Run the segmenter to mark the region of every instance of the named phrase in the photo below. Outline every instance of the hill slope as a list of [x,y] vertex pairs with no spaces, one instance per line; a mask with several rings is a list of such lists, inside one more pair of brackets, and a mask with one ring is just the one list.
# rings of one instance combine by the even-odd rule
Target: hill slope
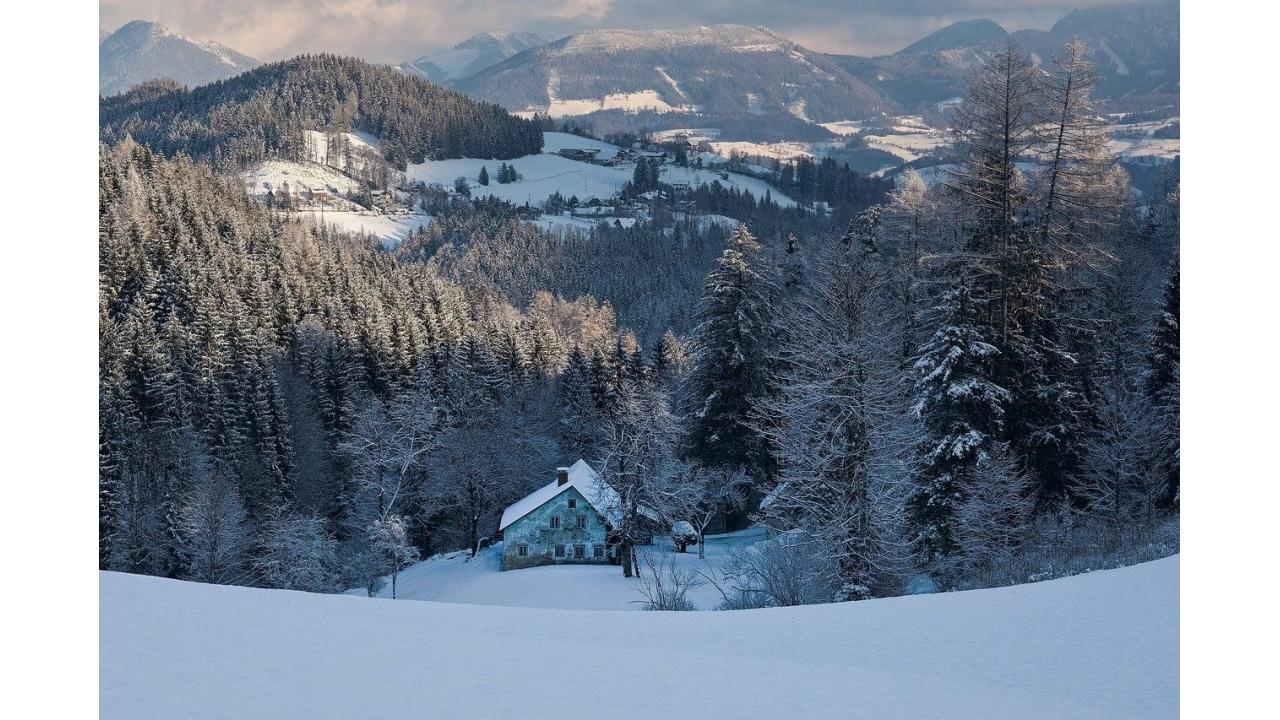
[[159,24],[138,20],[124,25],[113,33],[100,37],[99,58],[100,95],[106,96],[124,92],[146,81],[169,77],[183,85],[194,87],[230,77],[258,66],[259,61],[217,43],[199,41],[178,34]]
[[788,121],[798,125],[869,117],[894,110],[897,106],[861,80],[849,76],[824,55],[808,50],[765,29],[730,24],[679,31],[598,30],[581,33],[519,54],[458,83],[457,87],[475,97],[496,102],[514,111],[536,112],[557,117],[608,114],[642,114],[658,126],[674,123],[712,124],[729,119],[754,123]]
[[746,718],[815,717],[1165,718],[1178,714],[1178,557],[1138,566],[1007,588],[828,605],[717,613],[653,613],[546,610],[385,600],[206,585],[114,573],[100,574],[100,693],[103,718],[400,716],[425,712],[438,717],[564,718],[566,699],[576,697],[590,713],[624,717],[680,716]]
[[192,156],[228,161],[240,167],[271,157],[306,159],[306,130],[364,131],[380,139],[385,160],[398,167],[430,157],[510,158],[539,152],[543,133],[536,123],[513,117],[496,105],[478,102],[386,66],[330,55],[314,55],[264,65],[229,80],[188,90],[161,83],[148,83],[124,95],[103,99],[100,104],[100,140],[111,144],[128,136],[169,156],[180,151]]
[[1177,0],[1158,0],[1150,2],[1075,10],[1055,24],[1050,31],[1023,30],[1008,34],[998,25],[986,19],[954,23],[891,55],[871,58],[851,56],[830,56],[841,68],[910,109],[963,96],[970,71],[985,61],[1009,36],[1042,65],[1050,63],[1070,37],[1079,36],[1089,47],[1101,81],[1094,96],[1112,99],[1136,94],[1179,93],[1179,21]]
[[449,49],[415,59],[400,66],[402,70],[420,75],[431,82],[444,84],[473,75],[527,49],[553,41],[557,36],[530,32],[487,32],[473,36]]

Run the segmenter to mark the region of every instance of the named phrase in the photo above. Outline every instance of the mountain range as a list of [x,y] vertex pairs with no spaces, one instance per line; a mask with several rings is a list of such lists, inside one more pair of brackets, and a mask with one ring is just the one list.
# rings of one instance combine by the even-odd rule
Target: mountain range
[[200,41],[179,34],[157,23],[139,20],[128,23],[109,35],[100,32],[99,63],[100,96],[116,95],[149,80],[168,78],[190,87],[202,85],[236,75],[259,65],[257,60],[215,42]]
[[952,24],[891,55],[877,57],[831,56],[839,66],[909,109],[916,110],[923,104],[938,103],[963,96],[968,74],[1010,38],[1042,65],[1052,62],[1070,37],[1079,37],[1087,45],[1101,81],[1094,95],[1100,98],[1131,98],[1142,95],[1179,93],[1179,18],[1177,1],[1161,1],[1074,10],[1048,30],[1022,30],[1011,33],[990,20],[973,20]]
[[446,84],[475,74],[529,48],[535,47],[554,41],[558,36],[529,32],[486,32],[474,36],[448,49],[407,62],[399,66],[404,71],[418,74],[431,82]]
[[[448,49],[397,66],[399,70],[501,106],[516,114],[585,119],[597,132],[688,127],[716,127],[725,135],[745,140],[818,140],[831,137],[821,124],[845,121],[865,121],[901,113],[925,113],[963,95],[969,74],[1010,38],[1042,65],[1049,65],[1070,37],[1077,36],[1086,42],[1101,79],[1095,95],[1137,108],[1176,107],[1179,84],[1179,8],[1177,0],[1150,1],[1072,11],[1047,30],[1009,31],[989,19],[954,22],[890,55],[872,57],[827,54],[810,50],[765,28],[730,25],[703,26],[685,30],[591,30],[561,38],[530,32],[495,32],[478,34]],[[167,77],[192,87],[228,77],[258,66],[258,61],[217,43],[192,40],[155,23],[135,20],[100,40],[100,94],[114,95],[149,79]]]
[[495,102],[515,112],[536,113],[557,117],[590,115],[599,130],[602,123],[688,126],[693,119],[723,127],[737,122],[747,128],[798,126],[848,119],[865,118],[898,111],[897,103],[846,71],[826,55],[809,50],[766,29],[729,24],[674,31],[591,30],[524,51],[453,85],[474,98]]

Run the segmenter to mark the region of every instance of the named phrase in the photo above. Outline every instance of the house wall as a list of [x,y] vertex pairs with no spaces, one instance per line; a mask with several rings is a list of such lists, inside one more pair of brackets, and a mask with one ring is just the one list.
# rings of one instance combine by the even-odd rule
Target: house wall
[[[609,554],[606,544],[607,530],[603,519],[590,505],[576,488],[569,488],[507,527],[503,532],[503,570],[554,564],[602,564],[608,562]],[[573,558],[574,545],[584,545],[584,558],[580,560]],[[556,545],[565,546],[565,558],[556,558],[554,552]],[[595,560],[594,549],[597,545],[604,548],[604,559]],[[519,556],[520,544],[528,545],[528,556]],[[577,517],[585,517],[586,527],[579,530],[577,526]],[[551,528],[552,516],[560,518],[560,528]],[[576,508],[569,508],[569,500],[575,501]]]

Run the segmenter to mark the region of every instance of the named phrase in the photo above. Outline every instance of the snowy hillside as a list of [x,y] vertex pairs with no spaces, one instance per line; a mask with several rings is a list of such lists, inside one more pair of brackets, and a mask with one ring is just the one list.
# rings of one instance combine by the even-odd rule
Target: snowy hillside
[[399,67],[403,70],[418,74],[435,83],[445,84],[470,76],[525,50],[553,41],[556,36],[531,32],[486,32],[474,36],[448,49],[418,58]]
[[764,28],[728,24],[675,30],[597,29],[527,50],[457,83],[458,88],[476,98],[496,102],[513,111],[566,116],[600,115],[612,112],[620,116],[644,112],[653,114],[644,124],[660,128],[663,118],[723,118],[750,118],[757,135],[766,121],[774,123],[773,135],[812,122],[850,117],[867,118],[896,109],[896,104],[860,80],[847,74],[825,56],[803,47]]
[[615,717],[693,716],[742,719],[800,717],[1166,718],[1178,715],[1179,561],[1177,556],[1136,566],[1009,588],[826,605],[715,613],[581,612],[381,600],[209,585],[116,573],[101,573],[100,694],[102,718],[346,717],[565,717],[565,699],[585,691],[585,712]]
[[[491,177],[495,174],[500,160],[460,159],[431,161],[409,166],[406,172],[407,180],[452,187],[456,178],[463,177],[468,181],[473,196],[492,196],[519,205],[539,205],[557,192],[565,197],[576,196],[583,201],[593,198],[606,199],[616,196],[633,177],[634,163],[626,163],[611,167],[568,159],[555,153],[564,148],[598,149],[602,158],[610,157],[618,151],[618,146],[565,133],[546,132],[543,153],[517,158],[509,162],[522,177],[519,181],[503,184],[493,181],[482,187],[477,180],[481,168],[486,168]],[[770,187],[765,181],[741,174],[666,165],[661,170],[661,181],[665,183],[686,183],[693,187],[718,181],[725,187],[751,191],[758,199],[769,191],[774,201],[784,207],[794,206],[796,202]]]

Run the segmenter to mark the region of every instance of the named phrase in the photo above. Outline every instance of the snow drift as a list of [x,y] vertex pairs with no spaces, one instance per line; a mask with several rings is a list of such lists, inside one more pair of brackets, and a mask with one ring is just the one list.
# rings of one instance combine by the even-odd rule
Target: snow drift
[[383,600],[207,585],[109,572],[100,576],[101,713],[104,718],[274,717],[279,718],[398,716],[560,718],[574,705],[584,714],[629,717],[681,715],[734,718],[832,717],[1163,718],[1178,715],[1178,560],[1176,556],[1138,566],[1007,588],[828,605],[717,613],[584,612]]

